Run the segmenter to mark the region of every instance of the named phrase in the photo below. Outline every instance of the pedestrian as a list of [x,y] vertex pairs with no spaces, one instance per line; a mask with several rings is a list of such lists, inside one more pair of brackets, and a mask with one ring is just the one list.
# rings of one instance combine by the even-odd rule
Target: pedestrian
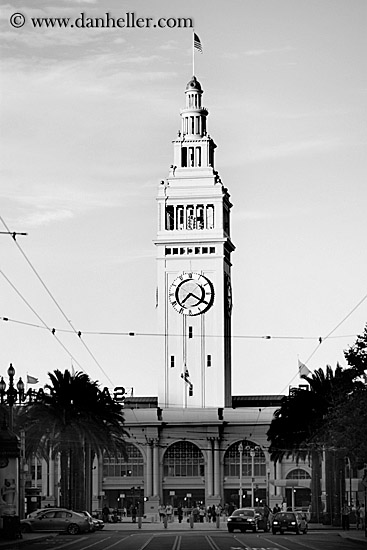
[[207,509],[207,521],[210,522],[211,522],[212,516],[212,510],[211,506],[208,506]]
[[105,505],[102,510],[102,518],[104,522],[104,523],[108,523],[109,519],[109,515],[110,511],[108,506],[106,505]]
[[164,519],[166,515],[166,508],[163,504],[159,506],[158,509],[160,521],[164,521]]
[[169,503],[166,507],[166,511],[167,519],[168,522],[172,522],[173,520],[173,506],[170,504]]
[[205,510],[203,505],[201,505],[199,509],[199,519],[200,523],[203,523],[204,521],[205,514]]
[[132,521],[134,523],[136,523],[137,511],[137,509],[135,505],[131,505],[130,509],[131,513]]
[[360,506],[358,502],[357,502],[355,511],[356,519],[356,529],[359,530],[360,528],[361,521],[360,514]]
[[178,520],[180,524],[181,523],[183,518],[183,511],[182,506],[180,503],[177,509]]
[[216,508],[214,504],[212,507],[212,514],[211,512],[212,518],[212,522],[215,523],[216,521],[216,517],[217,513],[216,512]]
[[365,528],[366,523],[366,519],[365,512],[366,514],[365,506],[363,503],[360,507],[360,511],[361,529],[364,530]]
[[349,524],[350,508],[347,503],[348,502],[345,502],[342,508],[342,529],[345,530],[349,530]]

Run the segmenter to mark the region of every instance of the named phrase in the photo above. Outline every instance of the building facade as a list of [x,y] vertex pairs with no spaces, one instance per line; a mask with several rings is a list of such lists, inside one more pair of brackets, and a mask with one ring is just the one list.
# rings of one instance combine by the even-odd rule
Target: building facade
[[125,401],[125,426],[130,435],[128,446],[130,461],[106,457],[103,464],[99,464],[95,488],[95,506],[129,507],[137,500],[145,498],[145,514],[156,518],[159,503],[189,506],[196,502],[207,506],[230,503],[252,505],[267,501],[271,505],[282,502],[287,493],[290,504],[296,500],[298,505],[309,505],[310,465],[296,466],[291,461],[275,467],[270,461],[266,432],[282,396],[232,397],[231,374],[232,253],[235,249],[231,239],[231,204],[229,192],[222,182],[215,165],[216,144],[208,132],[208,111],[202,104],[203,89],[194,75],[185,88],[185,106],[180,112],[181,128],[173,142],[173,161],[167,179],[159,182],[157,199],[157,235],[154,242],[157,253],[157,314],[158,332],[165,335],[161,353],[159,378],[162,382],[158,395],[151,398],[130,398]]
[[[155,243],[157,254],[157,332],[164,334],[160,360],[161,370],[157,375],[162,382],[157,397],[130,397],[125,400],[125,428],[130,437],[127,441],[128,461],[121,457],[106,457],[94,461],[92,472],[92,511],[100,510],[105,506],[119,510],[128,510],[139,502],[144,503],[144,515],[158,521],[158,504],[180,505],[189,509],[195,504],[212,505],[241,504],[251,506],[266,503],[271,507],[285,502],[287,506],[308,507],[310,503],[311,464],[287,460],[274,464],[270,459],[266,435],[275,411],[280,405],[282,395],[242,396],[232,395],[231,381],[232,253],[235,249],[231,239],[231,207],[230,196],[215,167],[215,143],[208,133],[208,111],[202,104],[203,89],[194,76],[185,88],[185,106],[181,111],[181,128],[173,144],[173,161],[167,179],[159,182],[157,198],[157,233]],[[43,505],[59,503],[59,466],[57,461],[48,463],[34,459],[26,482],[41,496]],[[327,476],[324,459],[321,470],[322,512],[331,508],[325,486]],[[357,496],[358,482],[349,472],[351,493]]]

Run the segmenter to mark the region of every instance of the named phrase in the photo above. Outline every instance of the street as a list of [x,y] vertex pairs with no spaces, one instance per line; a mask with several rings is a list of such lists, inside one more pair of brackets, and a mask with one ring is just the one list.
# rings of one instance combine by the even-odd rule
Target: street
[[149,531],[138,531],[134,530],[119,531],[110,530],[87,535],[72,536],[68,535],[49,536],[42,540],[34,541],[29,545],[22,541],[22,545],[15,544],[6,548],[30,548],[34,550],[134,550],[284,550],[354,550],[366,547],[366,541],[356,542],[342,538],[338,532],[332,531],[312,532],[306,535],[274,535],[266,533],[250,534],[220,532],[213,530],[204,532],[194,531],[177,531],[173,530],[165,532]]

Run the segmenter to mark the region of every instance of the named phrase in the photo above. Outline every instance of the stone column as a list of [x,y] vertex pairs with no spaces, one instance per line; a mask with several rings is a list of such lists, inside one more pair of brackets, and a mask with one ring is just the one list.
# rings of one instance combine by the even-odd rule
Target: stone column
[[153,494],[153,483],[152,460],[152,444],[150,440],[147,447],[146,462],[145,479],[146,477],[145,488],[145,496],[150,498]]
[[214,493],[215,497],[220,495],[220,455],[219,457],[220,451],[219,441],[216,437],[214,440]]
[[207,494],[210,498],[213,494],[213,447],[212,438],[208,438],[207,457],[207,474],[206,478],[207,488]]
[[158,440],[156,439],[153,444],[153,495],[157,497],[160,493],[159,486],[159,451]]

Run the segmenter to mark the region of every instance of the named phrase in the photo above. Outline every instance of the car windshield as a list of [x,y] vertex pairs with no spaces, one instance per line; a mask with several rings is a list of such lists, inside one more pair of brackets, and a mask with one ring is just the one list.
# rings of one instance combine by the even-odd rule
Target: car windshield
[[255,513],[253,510],[248,510],[240,509],[233,512],[233,516],[241,516],[250,517],[254,517]]
[[279,513],[276,515],[276,519],[281,520],[294,520],[294,514],[292,513]]

